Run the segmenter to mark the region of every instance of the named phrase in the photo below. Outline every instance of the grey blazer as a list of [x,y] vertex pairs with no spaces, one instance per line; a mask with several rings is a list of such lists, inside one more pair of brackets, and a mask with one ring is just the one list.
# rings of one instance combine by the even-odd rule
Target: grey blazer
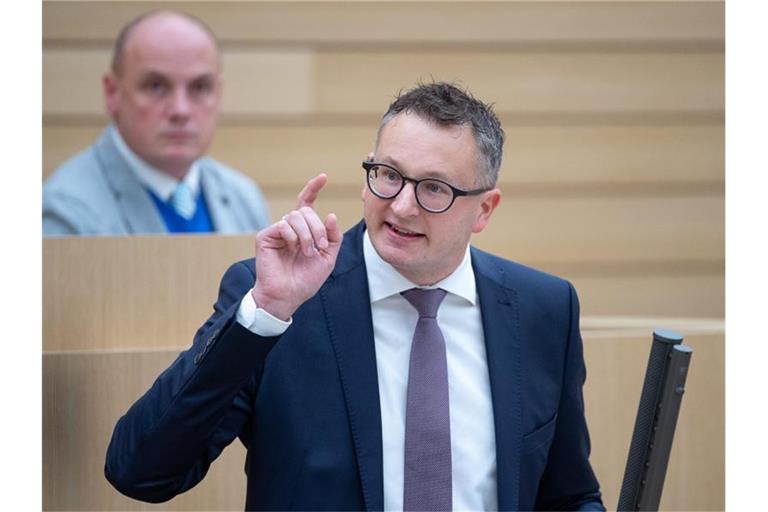
[[[44,235],[113,235],[167,233],[166,228],[161,216],[150,197],[116,147],[108,130],[115,129],[110,125],[93,145],[61,165],[45,182],[43,188],[42,215]],[[270,219],[266,201],[256,184],[244,175],[212,159],[205,157],[201,161],[201,185],[215,230],[220,233],[253,232],[269,225]]]

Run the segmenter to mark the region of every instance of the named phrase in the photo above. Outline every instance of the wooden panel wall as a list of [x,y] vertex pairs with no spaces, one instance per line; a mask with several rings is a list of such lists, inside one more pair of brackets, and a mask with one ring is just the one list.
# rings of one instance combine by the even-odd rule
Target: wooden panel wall
[[[116,421],[178,353],[189,345],[195,331],[212,310],[220,276],[231,262],[250,256],[253,241],[247,236],[157,236],[105,238],[48,238],[43,241],[43,340],[44,506],[45,510],[234,509],[243,507],[243,448],[236,443],[214,466],[201,486],[161,507],[141,504],[118,495],[102,476],[106,446]],[[620,307],[622,316],[585,314],[581,319],[589,378],[585,394],[594,450],[593,462],[610,507],[617,501],[653,328],[663,326],[680,330],[695,351],[664,498],[665,510],[718,510],[724,507],[723,467],[724,453],[724,351],[722,319],[689,318],[688,302],[658,296],[656,288],[687,288],[678,282],[636,280],[630,284],[633,299]],[[592,297],[610,298],[605,285],[587,280],[579,283],[583,302],[590,305]],[[689,278],[690,289],[704,295],[711,284]],[[631,277],[605,280],[619,286]],[[640,310],[657,317],[640,316]]]
[[[688,279],[692,286],[659,290],[659,295],[700,298],[685,311],[692,316],[723,316],[724,220],[724,48],[723,3],[719,2],[353,2],[43,2],[43,178],[70,156],[93,141],[107,121],[103,109],[99,78],[107,68],[113,39],[119,27],[141,11],[168,5],[204,18],[220,38],[224,61],[225,91],[220,127],[210,154],[250,174],[265,190],[275,217],[289,209],[298,190],[308,178],[323,170],[331,176],[319,208],[339,213],[343,227],[349,227],[360,218],[361,160],[373,146],[378,118],[396,92],[421,80],[457,80],[497,108],[508,135],[500,183],[505,198],[487,232],[475,240],[479,246],[579,281],[603,279],[607,270],[617,283],[631,283],[639,276],[651,282]],[[705,295],[698,294],[697,283],[715,284]],[[614,304],[618,296],[597,302]]]
[[[48,2],[43,2],[43,180],[64,160],[92,142],[106,124],[99,84],[118,28],[140,12],[167,5],[202,17],[219,37],[224,59],[224,103],[212,155],[252,176],[263,187],[275,218],[287,210],[306,179],[323,170],[331,177],[318,209],[337,212],[345,228],[360,218],[361,160],[372,147],[379,117],[397,91],[425,79],[460,81],[484,101],[495,103],[508,137],[500,179],[504,199],[487,231],[475,239],[480,247],[571,279],[578,289],[586,325],[623,325],[614,317],[691,319],[693,326],[724,317],[724,2],[230,2]],[[126,509],[159,508],[125,500],[109,490],[100,475],[104,447],[115,419],[190,338],[209,310],[222,272],[230,262],[250,256],[252,241],[246,237],[154,237],[130,239],[46,240],[44,244],[44,509]],[[723,509],[722,334],[716,327],[695,349],[691,380],[709,403],[698,402],[693,390],[686,395],[663,505],[668,509]],[[590,376],[587,393],[596,464],[610,508],[614,505],[632,421],[647,349],[646,339],[636,333],[614,343],[587,329],[586,346]],[[238,447],[215,467],[201,488],[160,508],[187,509],[239,509],[242,503],[242,462]],[[611,388],[593,387],[598,377]],[[62,394],[64,384],[73,386],[73,394]],[[81,418],[98,417],[90,427]]]
[[[138,502],[114,492],[102,474],[106,449],[116,421],[178,354],[180,348],[152,351],[102,350],[50,352],[43,356],[44,387],[43,492],[43,510],[242,510],[245,495],[244,448],[237,440],[229,446],[197,487],[165,504],[155,505]],[[723,334],[693,334],[685,340],[695,351],[674,442],[660,510],[724,510],[723,468],[724,464]],[[620,333],[604,338],[585,329],[585,356],[589,374],[584,393],[593,449],[591,460],[602,487],[606,506],[611,510],[617,504],[650,344],[649,335],[623,337]]]

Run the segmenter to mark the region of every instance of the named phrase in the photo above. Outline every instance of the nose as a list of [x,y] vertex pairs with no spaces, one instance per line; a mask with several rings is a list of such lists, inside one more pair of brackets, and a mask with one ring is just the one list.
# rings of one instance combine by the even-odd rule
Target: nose
[[190,99],[186,91],[182,88],[178,88],[173,95],[169,106],[171,119],[176,122],[181,121],[186,121],[190,115]]
[[408,217],[417,215],[420,209],[416,200],[414,183],[407,182],[404,187],[396,197],[391,200],[390,207],[395,213],[397,215],[401,217]]

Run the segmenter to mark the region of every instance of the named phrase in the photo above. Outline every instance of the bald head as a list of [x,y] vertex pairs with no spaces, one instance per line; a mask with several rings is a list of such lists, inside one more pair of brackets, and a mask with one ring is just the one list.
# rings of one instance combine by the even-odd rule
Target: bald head
[[204,154],[213,139],[219,109],[221,94],[220,59],[215,39],[209,29],[197,19],[174,11],[156,11],[137,18],[126,26],[117,38],[111,72],[103,77],[103,86],[106,107],[120,134],[130,149],[150,165],[179,179],[186,175],[192,163]]
[[218,56],[218,47],[215,36],[211,30],[202,20],[182,12],[169,10],[158,10],[143,14],[135,18],[122,28],[117,37],[114,45],[111,66],[112,71],[116,76],[122,74],[126,49],[137,39],[142,40],[148,37],[162,38],[180,35],[185,37],[194,36],[207,40]]

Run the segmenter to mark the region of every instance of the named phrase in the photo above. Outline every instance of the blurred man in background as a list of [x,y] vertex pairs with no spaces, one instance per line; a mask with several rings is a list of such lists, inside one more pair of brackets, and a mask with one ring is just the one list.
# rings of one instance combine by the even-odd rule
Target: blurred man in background
[[257,185],[245,176],[205,156],[214,136],[222,93],[220,56],[213,34],[202,22],[188,15],[172,11],[154,11],[136,18],[122,29],[116,40],[110,72],[102,78],[105,103],[112,122],[93,145],[60,166],[45,183],[43,189],[43,235],[115,235],[152,233],[217,232],[228,233],[256,231],[270,224],[267,205]]

